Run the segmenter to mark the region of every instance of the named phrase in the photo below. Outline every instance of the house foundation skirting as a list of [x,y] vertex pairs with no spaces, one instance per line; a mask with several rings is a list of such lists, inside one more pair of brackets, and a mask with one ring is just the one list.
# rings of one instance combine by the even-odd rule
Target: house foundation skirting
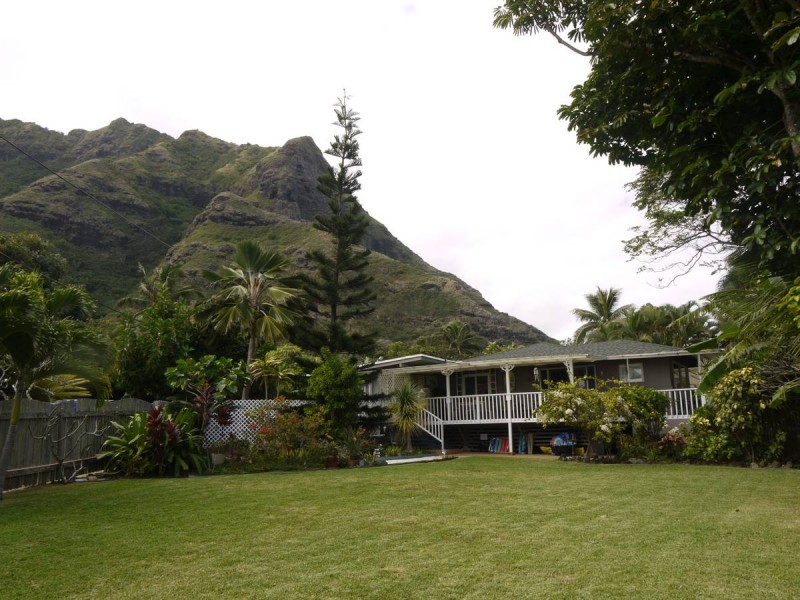
[[[444,425],[444,447],[448,450],[466,450],[476,452],[488,452],[490,441],[494,438],[507,438],[508,434],[507,424],[479,424],[475,425]],[[570,433],[575,435],[577,444],[584,447],[588,441],[585,431],[578,428],[560,425],[545,426],[535,423],[513,424],[514,453],[518,452],[520,439],[524,437],[528,443],[527,453],[541,453],[540,446],[549,446],[550,439],[560,433]],[[434,449],[439,447],[439,442],[420,431],[415,437],[415,447],[420,447]]]

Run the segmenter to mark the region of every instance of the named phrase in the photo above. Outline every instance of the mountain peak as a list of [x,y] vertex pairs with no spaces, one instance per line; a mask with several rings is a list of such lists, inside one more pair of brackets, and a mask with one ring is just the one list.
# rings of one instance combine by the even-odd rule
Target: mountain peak
[[[165,259],[165,249],[129,223],[133,222],[170,245],[166,260],[181,262],[189,275],[225,264],[238,241],[249,239],[286,254],[297,273],[308,269],[308,251],[328,248],[332,241],[313,226],[314,215],[328,213],[327,199],[317,188],[318,177],[328,169],[328,161],[310,136],[292,138],[277,148],[232,144],[192,129],[176,139],[148,127],[119,118],[97,131],[75,130],[68,135],[18,121],[0,121],[0,131],[56,171],[70,168],[70,177],[103,201],[103,205],[94,204],[61,182],[45,178],[42,168],[17,152],[0,147],[0,231],[37,231],[57,246],[73,270],[71,276],[86,283],[88,291],[108,307],[135,287],[139,279],[139,262],[150,270]],[[494,309],[479,293],[456,278],[428,265],[373,218],[362,243],[372,250],[368,270],[374,280],[379,304],[365,327],[373,328],[382,339],[406,341],[433,333],[452,319],[461,319],[486,340],[530,343],[547,339],[539,330]]]

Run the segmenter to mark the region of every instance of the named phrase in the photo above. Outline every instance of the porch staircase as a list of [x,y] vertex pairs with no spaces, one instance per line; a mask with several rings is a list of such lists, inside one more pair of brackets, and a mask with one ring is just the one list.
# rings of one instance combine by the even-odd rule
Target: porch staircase
[[444,421],[433,413],[424,408],[420,410],[417,416],[416,421],[417,426],[423,431],[435,439],[441,444],[442,451],[443,455],[445,453],[444,444]]

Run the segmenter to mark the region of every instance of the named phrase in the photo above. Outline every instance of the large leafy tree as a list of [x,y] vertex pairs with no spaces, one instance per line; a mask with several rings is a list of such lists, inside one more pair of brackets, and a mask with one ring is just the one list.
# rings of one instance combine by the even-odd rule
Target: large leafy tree
[[[725,409],[754,409],[750,417],[759,413],[765,427],[757,435],[776,452],[783,448],[783,457],[797,460],[800,455],[800,277],[791,284],[779,277],[762,277],[757,270],[751,272],[751,278],[738,288],[733,286],[736,281],[742,282],[749,267],[745,261],[732,266],[737,275],[719,292],[708,297],[708,306],[720,318],[720,328],[717,337],[690,348],[696,350],[716,346],[722,351],[718,360],[707,370],[699,387],[701,392],[711,393],[713,408],[720,409],[718,400],[731,393],[742,393],[742,387],[737,384],[734,391],[729,384],[739,378],[743,369],[752,374],[758,401],[748,407],[742,397]],[[737,425],[729,419],[726,426]],[[757,443],[758,438],[748,442]]]
[[316,273],[306,278],[305,288],[317,315],[321,317],[323,328],[318,332],[316,346],[329,348],[333,352],[369,353],[374,347],[373,336],[351,332],[347,326],[349,322],[372,313],[376,296],[373,287],[373,278],[367,274],[369,250],[361,246],[369,221],[356,195],[361,186],[358,180],[361,176],[358,137],[361,132],[358,128],[359,114],[347,105],[348,97],[344,94],[335,106],[336,123],[341,129],[341,134],[335,136],[326,153],[336,159],[336,166],[329,166],[318,182],[318,188],[328,199],[329,214],[315,215],[314,227],[329,235],[331,248],[309,252],[309,258],[316,268]]
[[114,384],[128,395],[148,400],[163,399],[172,392],[165,375],[167,369],[179,360],[192,354],[199,337],[198,328],[193,321],[195,311],[182,300],[173,300],[162,294],[152,299],[152,304],[133,314],[124,314],[115,330],[114,340],[116,352]]
[[357,426],[364,399],[363,382],[358,372],[358,368],[352,358],[329,352],[323,350],[323,359],[321,364],[312,371],[309,377],[307,389],[308,396],[320,405],[330,425],[333,432],[342,432]]
[[586,80],[573,89],[571,103],[560,108],[560,115],[595,154],[607,156],[611,162],[639,166],[654,186],[638,197],[644,210],[667,198],[676,216],[682,214],[736,246],[755,250],[759,263],[776,275],[800,275],[800,203],[798,197],[800,154],[800,90],[796,84],[800,64],[800,6],[795,0],[713,0],[692,2],[623,0],[616,2],[536,0],[508,0],[495,11],[495,25],[522,34],[545,31],[574,50],[591,57],[591,70]]
[[5,265],[0,268],[0,365],[11,392],[12,409],[8,432],[0,454],[0,500],[12,452],[17,438],[22,399],[28,397],[47,400],[56,399],[67,393],[72,396],[88,396],[90,384],[100,398],[108,393],[108,381],[103,372],[103,345],[92,329],[85,322],[94,307],[84,290],[70,285],[47,290],[44,278],[37,272],[26,272],[13,265]]
[[[236,331],[243,333],[247,340],[247,365],[253,362],[260,343],[264,341],[275,342],[282,339],[288,327],[292,324],[294,315],[288,304],[297,297],[299,291],[287,284],[284,275],[288,260],[276,252],[263,250],[256,242],[246,241],[237,245],[232,265],[223,267],[220,272],[204,271],[203,275],[214,284],[218,291],[210,298],[204,312],[214,329],[225,333]],[[244,386],[242,398],[247,398],[250,392],[250,382]]]
[[588,341],[601,341],[605,339],[614,339],[608,327],[610,323],[623,316],[625,312],[632,308],[631,305],[620,306],[620,301],[622,290],[615,288],[602,289],[598,286],[595,292],[584,295],[589,308],[575,308],[572,312],[583,323],[575,333],[575,343],[584,343]]
[[15,264],[24,270],[39,272],[44,279],[46,286],[63,278],[67,270],[67,262],[49,242],[36,233],[22,232],[8,235],[0,235],[0,265],[7,264]]

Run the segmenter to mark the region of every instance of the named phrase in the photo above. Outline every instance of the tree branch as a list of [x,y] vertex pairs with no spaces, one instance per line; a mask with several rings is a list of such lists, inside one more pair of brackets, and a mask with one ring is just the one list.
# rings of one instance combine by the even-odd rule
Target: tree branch
[[559,44],[565,45],[565,46],[574,52],[582,56],[590,57],[594,55],[589,51],[583,51],[574,46],[565,40],[557,34],[554,30],[550,28],[544,29],[553,36],[557,40]]
[[677,58],[681,58],[692,62],[717,66],[724,66],[741,73],[747,65],[746,63],[741,63],[724,57],[716,56],[710,56],[698,55],[680,51],[677,51],[673,53]]

